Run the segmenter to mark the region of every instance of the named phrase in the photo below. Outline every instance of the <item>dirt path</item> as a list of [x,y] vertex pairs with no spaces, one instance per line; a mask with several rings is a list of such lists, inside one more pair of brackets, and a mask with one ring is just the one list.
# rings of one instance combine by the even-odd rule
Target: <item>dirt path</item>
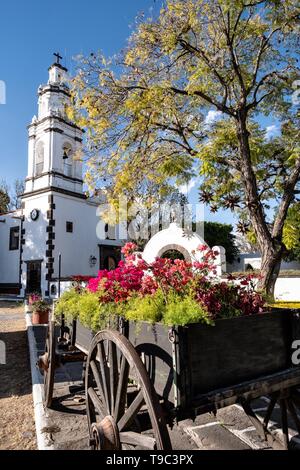
[[28,348],[27,341],[27,335],[23,307],[16,307],[14,303],[0,302],[0,335],[1,347],[5,343],[6,355],[6,364],[0,364],[0,450],[25,450],[36,449],[36,440],[32,396],[31,379]]

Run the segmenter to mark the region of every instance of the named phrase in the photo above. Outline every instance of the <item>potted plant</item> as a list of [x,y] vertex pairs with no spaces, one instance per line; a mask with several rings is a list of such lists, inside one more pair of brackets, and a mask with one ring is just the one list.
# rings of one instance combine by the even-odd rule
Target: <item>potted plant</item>
[[33,295],[31,299],[32,315],[32,324],[36,325],[49,323],[48,322],[49,314],[50,310],[50,306],[49,302],[48,302],[37,295]]

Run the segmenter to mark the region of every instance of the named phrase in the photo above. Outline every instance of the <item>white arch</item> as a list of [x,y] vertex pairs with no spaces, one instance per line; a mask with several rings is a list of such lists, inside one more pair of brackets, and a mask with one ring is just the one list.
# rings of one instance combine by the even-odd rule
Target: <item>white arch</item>
[[159,232],[152,237],[146,245],[142,255],[143,259],[148,263],[152,263],[156,258],[162,256],[165,251],[172,250],[177,250],[182,253],[187,261],[200,261],[202,258],[202,253],[196,249],[201,245],[205,245],[208,246],[204,240],[196,233],[191,231],[185,231],[175,223],[171,223],[169,227]]
[[69,141],[65,141],[62,147],[63,163],[63,171],[66,176],[73,176],[73,148],[70,142]]
[[39,140],[36,145],[35,156],[35,174],[38,175],[42,174],[44,169],[44,144],[42,140]]

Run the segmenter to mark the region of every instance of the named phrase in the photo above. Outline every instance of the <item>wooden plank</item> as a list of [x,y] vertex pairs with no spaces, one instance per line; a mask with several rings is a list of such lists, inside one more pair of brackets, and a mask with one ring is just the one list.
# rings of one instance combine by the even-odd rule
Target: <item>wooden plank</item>
[[87,354],[89,350],[91,342],[95,334],[93,331],[88,328],[84,327],[77,319],[76,326],[76,339],[75,343],[76,347],[82,351]]
[[121,432],[119,436],[120,438],[120,442],[124,444],[127,444],[145,448],[147,449],[154,450],[156,447],[156,443],[155,439],[150,436],[133,432]]
[[262,396],[300,385],[300,368],[292,368],[285,371],[267,376],[260,379],[249,381],[230,387],[219,389],[205,394],[201,394],[194,398],[193,402],[190,404],[190,408],[195,410],[195,414],[199,414],[225,407],[238,403],[243,399],[251,400]]
[[189,397],[191,401],[196,395],[257,378],[287,369],[291,364],[291,357],[290,353],[292,333],[291,312],[279,312],[235,318],[217,321],[214,327],[199,324],[189,325],[186,329],[186,344],[188,348],[188,362],[186,366],[190,373],[190,386]]

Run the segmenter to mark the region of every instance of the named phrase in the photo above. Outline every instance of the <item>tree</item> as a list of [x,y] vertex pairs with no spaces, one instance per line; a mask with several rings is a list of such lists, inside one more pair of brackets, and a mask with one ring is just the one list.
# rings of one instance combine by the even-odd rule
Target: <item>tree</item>
[[21,196],[23,195],[25,187],[25,183],[24,180],[20,179],[16,179],[14,182],[13,189],[10,198],[10,205],[12,210],[19,209],[20,209],[21,205]]
[[204,222],[204,238],[206,242],[211,248],[215,246],[224,246],[226,253],[226,261],[231,264],[238,255],[238,250],[235,244],[235,237],[232,233],[233,228],[232,225],[213,222]]
[[0,184],[0,213],[6,213],[9,209],[10,202],[10,198],[8,192],[8,187],[4,181],[1,181]]
[[[237,211],[240,217],[239,227],[243,231],[253,228],[262,256],[260,288],[272,296],[282,257],[287,250],[283,240],[283,230],[289,207],[294,200],[300,173],[299,138],[299,117],[291,101],[295,81],[299,75],[297,60],[299,56],[299,3],[295,0],[235,0],[168,0],[157,19],[141,20],[131,38],[128,48],[116,58],[107,61],[98,53],[82,59],[79,71],[72,84],[73,105],[69,111],[69,117],[87,129],[87,154],[89,169],[86,181],[92,185],[109,174],[109,198],[114,204],[122,192],[133,197],[154,186],[160,191],[168,191],[175,178],[180,182],[198,173],[201,201],[210,204],[213,211],[226,207]],[[277,137],[270,139],[260,124],[264,116],[272,117],[282,131]],[[210,127],[205,120],[208,110],[219,118]],[[267,207],[275,202],[278,209],[275,216],[270,215]]]
[[300,262],[300,203],[298,202],[290,206],[284,228],[283,234],[283,238],[285,245],[289,251],[286,257],[287,260],[290,261],[296,260]]

